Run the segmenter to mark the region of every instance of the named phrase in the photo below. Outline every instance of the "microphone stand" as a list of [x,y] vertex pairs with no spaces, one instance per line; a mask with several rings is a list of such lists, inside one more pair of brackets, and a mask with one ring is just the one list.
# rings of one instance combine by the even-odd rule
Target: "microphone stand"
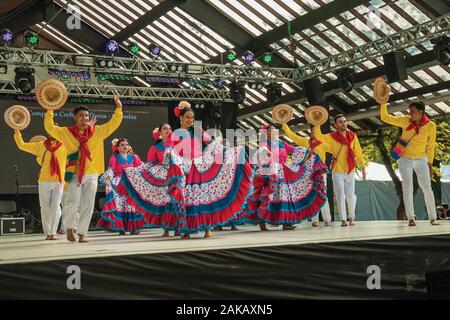
[[19,182],[18,171],[19,167],[18,165],[14,165],[15,174],[16,182],[15,181],[16,189],[16,216],[18,217],[20,214],[20,199],[19,186]]

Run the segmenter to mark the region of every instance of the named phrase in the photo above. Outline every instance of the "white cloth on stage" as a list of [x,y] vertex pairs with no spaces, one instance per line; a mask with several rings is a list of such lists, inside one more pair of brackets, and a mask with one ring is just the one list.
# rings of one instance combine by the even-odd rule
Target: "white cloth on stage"
[[[321,214],[324,222],[331,222],[331,216],[329,203],[327,198],[324,204],[321,209]],[[319,222],[319,215],[316,215],[312,220],[312,222]],[[327,185],[327,173],[323,174],[323,177],[325,185]]]
[[39,190],[39,197],[41,213],[41,219],[43,231],[46,236],[53,235],[57,234],[59,222],[61,217],[61,199],[63,192],[63,184],[58,182],[40,182],[38,190]]
[[[333,184],[334,192],[336,197],[337,207],[338,211],[341,221],[347,221],[347,210],[348,208],[348,218],[355,220],[355,213],[357,197],[355,193],[355,172],[348,174],[333,172],[332,175]],[[347,202],[347,208],[346,206],[346,200]]]
[[419,185],[423,193],[429,219],[432,220],[436,220],[437,218],[434,195],[431,186],[431,181],[427,157],[413,159],[411,158],[401,157],[398,161],[399,172],[402,179],[403,199],[404,201],[406,214],[409,220],[414,220],[413,185],[413,171],[417,172],[416,173]]
[[98,174],[88,174],[83,177],[81,184],[78,181],[78,175],[74,173],[72,181],[70,181],[67,187],[64,206],[64,226],[68,229],[76,229],[77,234],[86,236],[89,228],[94,209],[96,192],[97,192],[98,178]]

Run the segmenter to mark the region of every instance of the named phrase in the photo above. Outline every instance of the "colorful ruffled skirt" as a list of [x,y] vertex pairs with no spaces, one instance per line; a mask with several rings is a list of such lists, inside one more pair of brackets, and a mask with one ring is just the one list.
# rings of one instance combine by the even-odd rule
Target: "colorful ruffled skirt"
[[250,196],[252,171],[251,167],[246,159],[244,149],[237,147],[224,148],[222,145],[212,142],[203,153],[203,157],[192,160],[188,160],[182,157],[174,156],[174,162],[180,167],[186,178],[183,189],[186,213],[186,224],[181,232],[187,234],[208,229],[212,229],[218,226],[225,226],[239,220],[248,196]]
[[179,230],[181,226],[185,224],[185,219],[184,198],[181,187],[185,178],[179,167],[172,165],[170,166],[165,164],[161,165],[157,164],[148,163],[138,167],[134,167],[125,168],[122,173],[122,179],[117,189],[121,195],[126,196],[128,204],[138,208],[138,211],[143,213],[144,216],[145,226],[154,228],[159,227],[169,230]]
[[253,189],[251,194],[248,199],[247,206],[242,217],[245,222],[256,224],[262,222],[266,222],[273,225],[296,224],[313,217],[318,214],[322,206],[326,200],[326,186],[323,180],[323,173],[327,172],[326,166],[316,154],[310,155],[308,149],[300,147],[296,147],[292,155],[290,163],[273,163],[269,165],[256,165],[254,169],[255,173],[253,179]]
[[150,168],[140,172],[135,168],[127,168],[122,175],[122,183],[129,196],[128,203],[137,205],[145,211],[145,219],[148,224],[170,230],[175,230],[183,234],[189,234],[199,231],[225,225],[240,215],[251,188],[251,180],[252,170],[245,158],[245,151],[241,148],[228,148],[224,149],[223,145],[213,142],[205,149],[202,157],[190,159],[170,153],[170,164],[166,167],[160,165],[158,170]]
[[[100,214],[100,218],[96,226],[97,229],[101,229],[109,231],[138,232],[146,226],[144,213],[137,207],[127,201],[127,197],[118,192],[117,188],[120,183],[120,177],[110,177],[110,184],[106,186],[106,198],[105,203]],[[107,175],[104,175],[100,181],[101,183]]]

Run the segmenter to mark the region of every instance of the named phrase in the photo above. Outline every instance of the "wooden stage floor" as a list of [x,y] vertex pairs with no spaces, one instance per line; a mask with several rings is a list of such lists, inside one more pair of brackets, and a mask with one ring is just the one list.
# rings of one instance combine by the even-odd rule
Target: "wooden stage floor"
[[115,233],[108,233],[96,231],[89,234],[90,243],[85,244],[71,243],[66,240],[65,235],[59,235],[60,239],[55,241],[44,241],[42,234],[21,235],[13,236],[0,236],[0,264],[8,264],[38,262],[100,257],[162,253],[259,247],[316,243],[321,243],[399,238],[404,237],[418,237],[450,234],[450,221],[440,221],[441,226],[431,226],[428,221],[418,221],[417,227],[407,227],[407,221],[357,221],[356,226],[342,228],[339,222],[333,223],[331,227],[324,227],[322,222],[320,228],[314,228],[307,221],[297,226],[297,230],[289,231],[282,231],[280,227],[274,227],[268,226],[269,232],[260,232],[257,227],[248,225],[240,226],[238,231],[215,231],[213,238],[204,239],[202,233],[192,235],[192,239],[184,240],[173,236],[166,238],[161,237],[162,229],[151,229],[145,230],[139,235],[130,235],[120,236]]

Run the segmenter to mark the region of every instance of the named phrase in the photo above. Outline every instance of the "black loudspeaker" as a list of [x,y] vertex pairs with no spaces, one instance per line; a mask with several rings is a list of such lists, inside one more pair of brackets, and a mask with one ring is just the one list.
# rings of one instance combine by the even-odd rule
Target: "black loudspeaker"
[[431,272],[425,273],[425,278],[427,289],[427,293],[429,298],[434,299],[450,299],[450,270],[443,270],[441,271]]
[[237,127],[237,116],[238,104],[233,102],[225,102],[223,103],[222,104],[222,119],[221,124],[222,130],[227,129],[236,129]]
[[408,76],[405,59],[405,51],[394,51],[383,56],[385,72],[389,83],[398,82],[398,81],[407,80]]
[[304,81],[303,85],[307,99],[309,104],[312,105],[318,104],[326,100],[323,92],[322,85],[319,78],[315,77]]
[[172,130],[174,130],[177,128],[179,128],[180,124],[179,119],[175,116],[174,111],[175,107],[177,106],[179,102],[172,102],[172,101],[168,103],[167,107],[168,115],[168,119],[167,117],[170,127],[171,125]]

